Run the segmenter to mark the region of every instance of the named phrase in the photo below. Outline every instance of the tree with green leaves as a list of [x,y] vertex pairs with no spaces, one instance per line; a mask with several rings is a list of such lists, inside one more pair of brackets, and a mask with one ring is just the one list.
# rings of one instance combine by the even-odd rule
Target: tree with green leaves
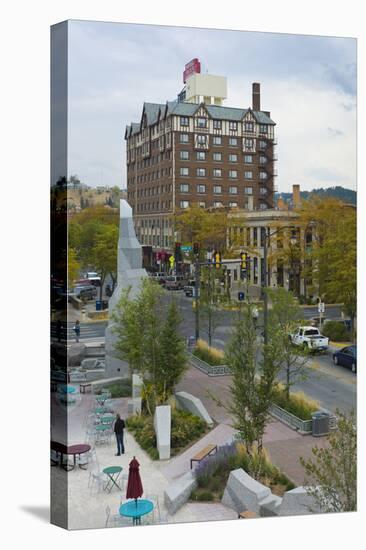
[[[230,387],[231,401],[229,406],[217,400],[215,400],[231,414],[234,420],[233,426],[238,432],[250,456],[254,448],[261,454],[263,447],[263,437],[269,417],[269,410],[272,403],[274,390],[277,384],[276,379],[281,366],[278,356],[278,331],[274,328],[270,328],[268,335],[268,343],[262,347],[257,337],[252,305],[248,303],[242,306],[233,333],[231,340],[225,352],[226,362],[232,372],[232,383]],[[262,357],[259,363],[257,357],[262,350]]]
[[112,272],[116,272],[117,260],[118,236],[118,228],[113,225],[99,225],[96,236],[94,246],[91,252],[91,256],[92,260],[91,263],[95,268],[101,278],[100,285],[100,299],[102,299],[102,289],[107,275]]
[[355,511],[357,507],[357,435],[356,418],[353,410],[348,416],[336,410],[338,418],[338,429],[327,436],[327,447],[321,448],[316,446],[312,450],[313,457],[306,460],[302,457],[300,460],[305,469],[307,493],[312,496],[322,512],[340,512]]
[[278,358],[281,363],[281,370],[284,370],[286,378],[285,385],[285,394],[288,401],[290,397],[290,389],[296,382],[305,380],[307,378],[306,369],[309,357],[308,351],[292,344],[289,336],[296,328],[299,324],[301,317],[301,312],[297,301],[292,293],[282,288],[272,289],[267,288],[266,291],[271,304],[271,308],[269,312],[269,324],[277,334],[277,348]]
[[140,291],[135,298],[130,298],[130,290],[125,291],[113,312],[114,330],[117,336],[115,348],[120,358],[128,362],[131,372],[136,372],[142,377],[144,388],[144,397],[148,412],[152,414],[155,406],[164,403],[172,393],[175,386],[181,378],[186,368],[185,341],[179,334],[179,328],[181,320],[174,302],[167,307],[162,306],[162,298],[163,292],[160,286],[149,278],[142,280]]
[[219,307],[225,300],[225,295],[221,283],[224,273],[222,269],[217,269],[212,265],[210,265],[201,269],[201,281],[199,305],[200,314],[207,332],[209,346],[212,346],[212,339],[216,329],[220,325],[222,314]]
[[80,264],[77,260],[77,257],[76,252],[74,249],[69,247],[68,250],[68,256],[67,260],[68,270],[68,287],[71,287],[74,281],[79,277],[80,269]]

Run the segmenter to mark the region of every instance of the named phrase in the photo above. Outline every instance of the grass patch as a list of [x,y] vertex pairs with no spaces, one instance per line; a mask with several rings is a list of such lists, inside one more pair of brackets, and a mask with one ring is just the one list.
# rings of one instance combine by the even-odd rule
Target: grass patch
[[212,366],[223,365],[225,362],[225,356],[223,351],[213,347],[210,347],[203,339],[199,339],[192,353],[197,357]]
[[302,392],[290,393],[289,399],[287,399],[283,386],[279,385],[274,394],[274,403],[283,409],[303,420],[312,420],[312,414],[320,408],[319,402],[310,398]]
[[[209,429],[206,423],[198,417],[186,411],[173,409],[171,419],[171,456],[175,456],[183,451],[188,446],[192,444],[202,437]],[[146,451],[153,460],[157,460],[159,457],[156,447],[156,437],[153,422],[153,417],[146,415],[135,415],[128,418],[126,422],[127,427],[141,447]]]
[[253,448],[253,452],[249,455],[244,444],[240,442],[235,442],[218,448],[217,453],[203,460],[197,467],[194,472],[197,481],[197,485],[196,489],[192,491],[190,499],[194,501],[220,501],[222,497],[230,472],[235,469],[241,468],[245,471],[252,477],[261,483],[270,488],[273,493],[279,496],[283,496],[284,492],[293,489],[295,486],[276,466],[271,463],[268,452],[265,450],[260,454]]
[[104,388],[102,388],[95,390],[95,394],[98,395],[102,394],[106,390],[111,393],[111,398],[131,397],[132,393],[132,383],[130,379],[124,379],[119,382],[109,385]]

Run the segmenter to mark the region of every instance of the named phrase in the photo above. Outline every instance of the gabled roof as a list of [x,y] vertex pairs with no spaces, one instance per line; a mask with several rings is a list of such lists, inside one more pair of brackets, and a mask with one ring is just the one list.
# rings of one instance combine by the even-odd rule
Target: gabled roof
[[215,105],[184,102],[179,102],[177,99],[172,101],[167,101],[166,104],[150,103],[145,102],[144,104],[140,123],[131,123],[131,125],[126,127],[126,135],[133,135],[139,132],[141,128],[141,123],[145,113],[148,127],[158,122],[160,118],[164,118],[172,114],[180,116],[193,116],[202,104],[210,116],[215,119],[221,119],[231,121],[236,121],[241,122],[247,113],[251,111],[258,123],[263,124],[275,125],[275,123],[264,111],[252,111],[250,108],[246,109],[227,107]]

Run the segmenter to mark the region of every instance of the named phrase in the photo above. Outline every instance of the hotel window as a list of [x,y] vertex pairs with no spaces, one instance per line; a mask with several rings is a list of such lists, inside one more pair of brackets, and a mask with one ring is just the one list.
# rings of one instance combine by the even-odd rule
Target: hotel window
[[180,159],[183,160],[189,160],[189,151],[180,151]]
[[263,195],[267,194],[267,188],[263,187],[261,187],[260,190],[260,194]]
[[197,168],[196,171],[196,175],[199,177],[205,177],[206,175],[206,169],[204,168]]
[[260,203],[260,209],[262,210],[267,209],[267,205],[264,203]]
[[248,164],[252,164],[253,162],[253,156],[251,155],[244,155],[244,163]]
[[196,160],[201,161],[205,161],[206,159],[206,152],[201,151],[197,151],[199,152],[196,152]]
[[222,207],[223,206],[222,202],[214,201],[213,206],[216,208]]
[[200,201],[199,203],[199,207],[201,208],[205,208],[206,207],[206,203],[204,201]]
[[238,192],[238,188],[235,186],[230,186],[229,189],[229,194],[237,194]]
[[253,132],[254,130],[254,126],[253,122],[245,122],[244,129],[245,127],[245,132]]
[[201,184],[197,185],[197,193],[206,193],[206,186]]
[[237,154],[230,154],[229,157],[229,162],[237,162],[238,158]]
[[197,144],[197,145],[202,146],[206,146],[207,140],[207,136],[203,134],[199,134],[196,136]]
[[213,120],[213,128],[216,129],[220,129],[221,131],[222,125],[222,121],[220,120]]
[[207,119],[202,117],[198,117],[196,120],[196,126],[200,128],[206,128],[207,126]]
[[214,185],[213,188],[213,193],[216,194],[221,194],[222,192],[222,186],[220,185]]
[[251,171],[245,171],[244,174],[244,178],[247,179],[252,179],[253,177],[253,172]]
[[238,123],[233,121],[230,121],[229,124],[229,130],[232,130],[237,131],[238,127]]
[[235,208],[233,207],[238,207],[238,203],[236,202],[230,202],[229,205],[230,207]]
[[187,126],[189,125],[189,121],[188,117],[180,117],[180,125],[183,126]]
[[222,137],[220,136],[213,136],[213,145],[216,146],[222,145]]
[[180,175],[183,176],[188,176],[189,174],[189,168],[187,167],[181,167],[180,170]]
[[232,179],[236,179],[238,177],[238,173],[237,170],[229,170],[229,178]]
[[184,209],[189,208],[189,201],[182,200],[184,201],[180,201],[180,208]]
[[183,193],[189,193],[189,184],[180,184],[180,192]]
[[266,172],[260,172],[259,175],[259,179],[262,180],[268,179],[266,178],[268,177]]
[[221,178],[222,176],[222,170],[220,169],[213,169],[213,177],[217,178]]
[[238,139],[236,137],[233,137],[229,138],[229,146],[231,146],[236,147],[238,144]]
[[254,140],[250,138],[246,138],[245,141],[245,150],[249,151],[253,151],[254,149]]
[[180,142],[183,143],[188,143],[189,141],[189,135],[184,133],[181,133],[180,136]]
[[262,163],[262,165],[266,163],[267,162],[267,158],[265,156],[261,155],[260,154],[259,161],[261,165]]
[[259,132],[262,134],[267,134],[268,132],[268,126],[265,124],[261,124],[259,127]]
[[217,153],[213,153],[213,160],[216,162],[221,162],[222,160],[222,153],[220,152],[215,152]]
[[259,147],[262,151],[263,150],[267,148],[267,143],[266,141],[262,141],[262,139],[259,143]]
[[244,188],[244,193],[247,195],[252,195],[253,193],[253,188],[251,187],[248,187]]

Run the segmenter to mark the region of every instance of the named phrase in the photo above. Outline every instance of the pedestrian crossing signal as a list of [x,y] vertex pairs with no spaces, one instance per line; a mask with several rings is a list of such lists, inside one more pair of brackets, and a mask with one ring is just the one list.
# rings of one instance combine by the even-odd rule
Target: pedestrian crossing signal
[[170,256],[169,260],[171,268],[172,266],[173,268],[175,261],[174,256]]
[[244,270],[244,272],[247,268],[247,254],[243,252],[240,254],[241,262],[241,270]]

